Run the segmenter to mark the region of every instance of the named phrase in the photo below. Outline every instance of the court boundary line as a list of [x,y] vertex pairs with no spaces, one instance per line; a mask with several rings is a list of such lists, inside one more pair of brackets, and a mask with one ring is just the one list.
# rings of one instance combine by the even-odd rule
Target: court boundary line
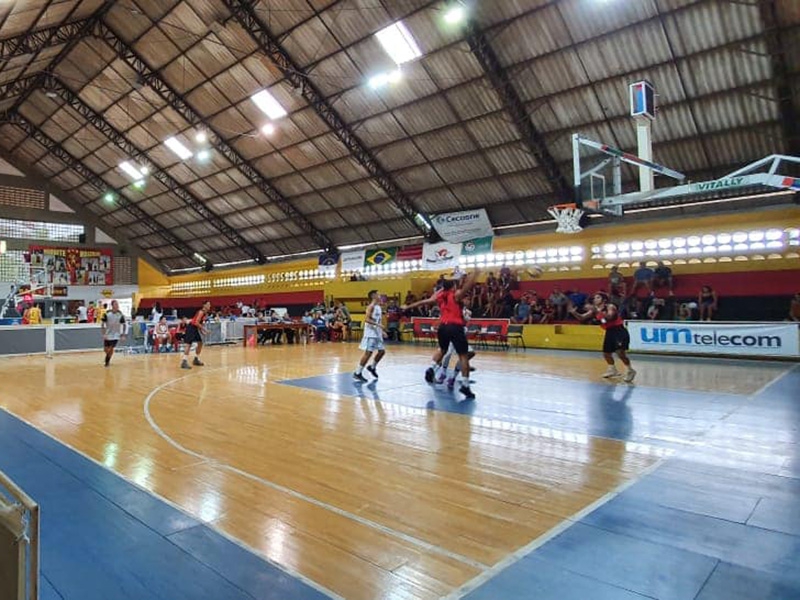
[[595,501],[575,513],[529,543],[513,552],[485,571],[479,574],[445,596],[442,600],[459,600],[495,578],[503,572],[579,522],[584,518],[610,501],[658,469],[671,457],[667,456],[658,460],[641,472],[638,476],[624,482]]
[[778,375],[774,379],[760,387],[757,391],[750,395],[750,399],[754,399],[762,394],[773,385],[776,384],[789,375],[800,368],[800,364],[796,364]]
[[[143,405],[144,416],[155,433],[165,441],[181,452],[221,469],[250,480],[299,500],[316,506],[386,535],[394,537],[412,545],[432,553],[447,557],[482,571],[490,568],[490,566],[446,549],[411,535],[358,515],[264,478],[252,474],[187,448],[169,436],[155,421],[150,412],[150,405],[154,397],[164,389],[177,382],[192,376],[186,375],[167,381],[152,389],[145,399]],[[209,372],[226,369],[229,367],[221,367],[204,371]]]
[[[345,598],[311,579],[293,570],[270,559],[251,546],[212,525],[212,521],[207,521],[191,513],[180,505],[143,486],[137,482],[129,479],[118,472],[110,468],[103,463],[68,444],[24,418],[9,410],[5,406],[0,406],[0,410],[28,426],[32,429],[73,452],[104,470],[121,479],[133,487],[157,499],[182,514],[198,522],[198,525],[181,530],[170,535],[191,529],[200,526],[206,527],[218,535],[273,567],[279,571],[327,596],[332,600],[346,600]],[[201,563],[228,581],[230,581],[200,558],[194,557]],[[93,488],[87,483],[88,487],[98,493],[104,495]],[[169,536],[163,535],[165,539],[169,541]],[[129,514],[126,510],[120,507],[120,509]],[[130,515],[137,520],[141,520],[137,517]],[[190,376],[186,375],[180,379]]]

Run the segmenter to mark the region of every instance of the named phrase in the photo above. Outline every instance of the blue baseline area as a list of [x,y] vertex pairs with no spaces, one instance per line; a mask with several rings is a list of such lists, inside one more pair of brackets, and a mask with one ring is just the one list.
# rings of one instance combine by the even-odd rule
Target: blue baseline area
[[227,539],[199,521],[171,506],[26,424],[0,409],[0,468],[41,506],[41,599],[50,600],[320,600],[327,596]]
[[592,382],[548,376],[479,371],[472,374],[476,383],[471,387],[477,396],[474,401],[465,401],[457,390],[450,391],[443,385],[432,385],[424,382],[422,370],[393,365],[380,368],[378,381],[365,371],[368,383],[355,382],[350,372],[329,374],[293,380],[282,380],[281,384],[329,393],[401,405],[470,415],[546,429],[560,430],[672,448],[684,447],[707,435],[723,418],[747,404],[748,400],[745,396],[662,389],[615,382]]
[[703,438],[703,445],[684,451],[552,539],[464,596],[470,600],[483,600],[514,597],[561,600],[576,598],[610,599],[651,598],[662,600],[784,600],[800,598],[800,485],[797,470],[800,453],[800,372],[794,370],[726,417]]

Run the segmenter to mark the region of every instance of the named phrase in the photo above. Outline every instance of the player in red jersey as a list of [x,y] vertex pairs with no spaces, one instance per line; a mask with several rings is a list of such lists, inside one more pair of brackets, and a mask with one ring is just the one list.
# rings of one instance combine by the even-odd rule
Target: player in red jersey
[[617,369],[613,358],[615,352],[627,369],[624,375],[624,382],[633,382],[637,372],[632,368],[630,360],[627,355],[630,339],[627,329],[616,305],[608,302],[606,295],[598,292],[594,297],[592,309],[584,313],[578,313],[576,309],[572,309],[572,314],[582,322],[593,318],[598,321],[605,334],[603,345],[603,353],[608,366],[607,370],[604,374],[603,378],[612,378],[622,375]]
[[465,321],[462,309],[462,299],[473,285],[478,272],[476,271],[466,278],[462,287],[457,289],[455,280],[449,279],[443,280],[442,288],[430,298],[402,307],[406,310],[427,304],[438,304],[440,311],[440,324],[437,331],[439,348],[434,354],[431,367],[426,370],[425,378],[428,383],[434,382],[435,370],[441,363],[443,355],[447,352],[451,342],[459,358],[460,372],[460,384],[459,391],[468,399],[474,399],[475,395],[470,388],[469,381],[469,347],[465,331]]
[[211,302],[207,300],[186,326],[186,331],[184,335],[184,352],[182,357],[181,368],[186,369],[191,369],[188,360],[192,344],[196,342],[195,358],[194,356],[193,365],[198,366],[203,366],[204,364],[199,357],[202,351],[203,345],[203,337],[207,332],[204,325],[206,317],[211,308]]

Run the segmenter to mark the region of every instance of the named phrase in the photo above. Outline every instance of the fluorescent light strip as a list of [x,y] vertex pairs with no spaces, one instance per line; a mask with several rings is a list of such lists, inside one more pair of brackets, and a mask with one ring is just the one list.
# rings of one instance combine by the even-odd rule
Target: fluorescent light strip
[[378,40],[386,52],[398,66],[422,56],[422,53],[413,37],[408,29],[402,21],[399,21],[379,31],[375,34]]
[[245,260],[236,261],[230,262],[220,263],[214,266],[217,268],[222,268],[227,267],[248,264],[256,262],[254,259],[247,259]]
[[171,150],[182,160],[186,160],[191,157],[192,157],[193,153],[174,136],[168,138],[164,141],[165,145]]
[[287,115],[288,113],[272,95],[267,90],[263,90],[251,96],[251,99],[261,111],[265,113],[271,120],[276,120]]
[[141,180],[144,177],[145,173],[136,168],[133,164],[128,161],[124,161],[119,164],[119,168],[135,181]]

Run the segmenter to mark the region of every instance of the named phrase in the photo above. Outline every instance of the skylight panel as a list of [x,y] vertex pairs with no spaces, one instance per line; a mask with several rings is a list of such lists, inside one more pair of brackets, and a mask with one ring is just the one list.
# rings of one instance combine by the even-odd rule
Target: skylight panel
[[170,137],[165,140],[165,145],[171,150],[182,160],[186,160],[193,155],[191,151],[175,137]]
[[131,163],[128,161],[124,161],[119,164],[119,168],[135,181],[141,180],[145,174],[142,169],[141,171]]
[[266,114],[271,120],[276,120],[287,115],[288,113],[272,95],[266,90],[262,90],[251,97],[252,100],[260,110]]
[[398,66],[411,61],[423,55],[415,40],[406,26],[400,21],[395,23],[379,31],[375,34],[382,46],[386,52]]

